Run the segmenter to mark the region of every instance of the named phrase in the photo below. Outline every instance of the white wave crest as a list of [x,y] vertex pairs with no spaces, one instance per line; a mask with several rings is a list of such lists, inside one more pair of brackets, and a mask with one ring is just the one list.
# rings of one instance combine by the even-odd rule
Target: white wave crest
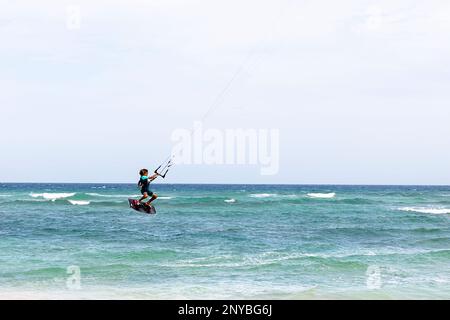
[[77,193],[45,193],[39,194],[35,193],[31,193],[30,196],[34,198],[43,198],[47,200],[51,200],[54,201],[58,199],[66,198],[74,196]]
[[336,193],[332,192],[334,193],[308,193],[307,196],[311,198],[334,198],[336,194]]
[[138,194],[130,195],[119,195],[121,194],[115,195],[102,194],[96,193],[86,193],[86,195],[95,197],[99,197],[116,198],[131,198],[138,197],[143,196]]
[[169,200],[173,198],[174,197],[166,196],[162,196],[157,198],[159,199],[157,200]]
[[450,214],[450,209],[446,208],[441,208],[413,207],[403,207],[397,209],[401,211],[411,212],[415,212],[429,214]]
[[236,202],[236,200],[232,198],[233,199],[227,199],[223,201],[227,203],[232,203]]
[[90,201],[78,200],[67,200],[73,205],[89,205],[90,203]]
[[251,194],[250,197],[255,198],[265,198],[278,196],[275,194],[262,193],[260,194]]

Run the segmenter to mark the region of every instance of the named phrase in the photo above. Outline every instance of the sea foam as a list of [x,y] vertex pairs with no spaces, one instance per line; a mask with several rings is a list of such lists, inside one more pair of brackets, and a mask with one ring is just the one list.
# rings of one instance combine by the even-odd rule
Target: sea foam
[[39,194],[35,193],[31,193],[30,196],[34,198],[43,198],[47,200],[51,200],[54,201],[58,199],[66,198],[74,196],[77,193],[43,193]]
[[409,212],[414,212],[430,214],[450,214],[450,209],[446,208],[442,208],[418,207],[402,207],[397,210]]
[[227,203],[233,203],[237,201],[234,199],[227,199],[223,201]]
[[143,196],[138,194],[130,195],[125,195],[121,194],[113,195],[108,194],[90,193],[86,193],[86,195],[94,197],[98,197],[115,198],[129,198],[138,197]]
[[90,201],[78,200],[67,200],[73,205],[89,205],[90,203]]
[[263,198],[274,197],[277,195],[275,194],[262,193],[258,194],[251,194],[250,197],[257,198]]
[[334,198],[336,194],[337,193],[308,193],[307,196],[311,198]]

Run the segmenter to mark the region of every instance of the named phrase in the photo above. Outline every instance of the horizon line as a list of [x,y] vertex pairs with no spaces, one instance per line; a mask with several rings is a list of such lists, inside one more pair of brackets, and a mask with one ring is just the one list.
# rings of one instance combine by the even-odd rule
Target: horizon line
[[[440,187],[450,187],[450,184],[363,184],[359,183],[355,184],[347,183],[285,183],[198,183],[186,182],[166,183],[162,183],[154,182],[153,185],[162,185],[166,184],[171,185],[268,185],[291,186],[400,186],[423,187],[431,186]],[[56,184],[74,184],[97,185],[133,185],[136,183],[128,182],[1,182],[0,180],[0,184]]]

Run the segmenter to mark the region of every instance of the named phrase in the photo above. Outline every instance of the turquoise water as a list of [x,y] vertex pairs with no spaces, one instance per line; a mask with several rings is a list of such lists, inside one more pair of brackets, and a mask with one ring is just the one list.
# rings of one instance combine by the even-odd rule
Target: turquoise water
[[[450,298],[450,187],[376,186],[305,186],[255,185],[154,185],[153,189],[161,197],[154,203],[159,214],[152,216],[138,213],[127,208],[127,198],[140,194],[134,185],[51,184],[0,184],[0,298],[49,298],[200,299],[205,298],[323,299],[336,298],[367,299]],[[79,288],[67,283],[69,266],[77,266],[81,272]]]

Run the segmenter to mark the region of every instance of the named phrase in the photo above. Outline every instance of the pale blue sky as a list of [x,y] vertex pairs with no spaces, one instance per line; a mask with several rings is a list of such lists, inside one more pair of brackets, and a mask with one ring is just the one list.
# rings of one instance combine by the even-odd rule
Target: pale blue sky
[[[34,1],[3,1],[0,16],[0,182],[135,182],[140,167],[155,168],[171,151],[170,134],[177,128],[190,128],[208,109],[239,67],[244,67],[217,107],[206,120],[204,126],[212,128],[274,128],[280,130],[280,172],[275,176],[261,176],[257,166],[231,166],[181,165],[174,168],[166,182],[218,183],[441,184],[450,184],[450,1],[322,1],[212,0]],[[67,5],[77,5],[81,11],[80,29],[67,29]]]

